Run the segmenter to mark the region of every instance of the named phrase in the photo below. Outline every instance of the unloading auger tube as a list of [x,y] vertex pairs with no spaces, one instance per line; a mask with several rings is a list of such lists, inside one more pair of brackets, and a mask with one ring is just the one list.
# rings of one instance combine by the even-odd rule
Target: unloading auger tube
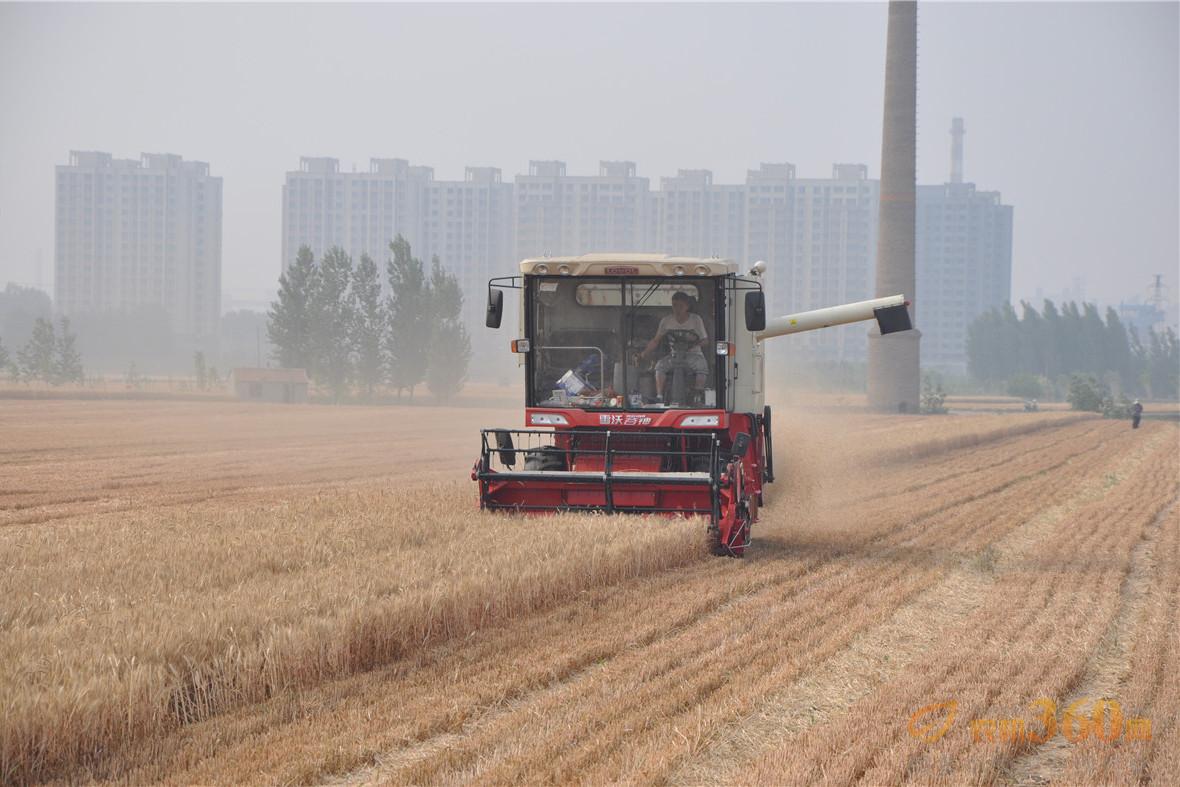
[[[494,278],[489,283],[486,326],[500,328],[506,290],[519,292],[519,332],[510,343],[525,377],[524,428],[481,429],[481,451],[470,477],[478,483],[480,509],[525,514],[577,511],[699,517],[706,521],[713,553],[742,557],[764,498],[765,486],[775,480],[770,407],[766,404],[763,342],[769,338],[875,319],[882,335],[911,328],[905,296],[896,295],[767,319],[762,277],[766,265],[758,262],[744,275],[733,260],[652,254],[611,253],[523,260],[519,275]],[[677,331],[700,335],[699,348],[672,348],[667,338]],[[634,527],[645,527],[646,516],[633,517]]]
[[878,321],[883,335],[910,328],[907,307],[909,303],[902,294],[885,297],[813,310],[784,316],[767,321],[765,329],[755,334],[755,338],[760,341],[770,338],[874,319]]

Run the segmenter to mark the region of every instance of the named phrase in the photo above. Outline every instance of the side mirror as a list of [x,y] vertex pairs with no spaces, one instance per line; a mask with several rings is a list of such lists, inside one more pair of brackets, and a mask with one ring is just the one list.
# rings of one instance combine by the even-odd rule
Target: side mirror
[[500,328],[502,319],[503,307],[503,291],[497,288],[489,287],[486,311],[486,327],[496,329]]
[[733,456],[743,457],[747,453],[751,439],[748,433],[743,432],[736,435],[733,441],[731,452]]
[[751,332],[760,332],[766,328],[766,315],[765,296],[762,290],[745,292],[745,321],[746,329]]
[[906,303],[900,305],[874,309],[874,316],[877,321],[881,335],[910,330],[913,326]]

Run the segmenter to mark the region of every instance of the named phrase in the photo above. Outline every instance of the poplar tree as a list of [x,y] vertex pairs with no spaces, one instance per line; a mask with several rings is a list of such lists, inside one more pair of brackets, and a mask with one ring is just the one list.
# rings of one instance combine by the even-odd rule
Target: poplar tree
[[310,302],[317,287],[318,275],[313,255],[309,247],[305,245],[299,249],[296,260],[280,277],[278,299],[272,303],[268,315],[267,333],[272,349],[272,357],[281,367],[309,369],[312,359]]
[[310,323],[311,371],[317,382],[321,382],[330,388],[337,402],[346,393],[352,373],[352,353],[349,340],[354,321],[354,316],[350,294],[350,286],[353,276],[351,257],[342,248],[334,247],[324,254],[318,266],[317,284],[309,300]]
[[372,399],[374,389],[384,378],[386,367],[382,344],[387,324],[381,297],[381,284],[378,266],[368,254],[362,254],[356,267],[353,271],[350,291],[353,305],[353,319],[350,332],[350,345],[355,358],[356,381],[364,390],[366,398]]
[[464,384],[471,355],[470,340],[462,321],[463,296],[457,277],[445,270],[437,257],[433,257],[430,288],[432,312],[429,364],[427,370],[426,379],[429,390],[444,401],[459,392]]
[[40,380],[46,382],[56,381],[56,364],[57,340],[53,324],[50,320],[38,317],[35,321],[32,334],[24,347],[18,353],[18,363],[21,377],[27,380]]
[[390,245],[391,256],[387,264],[387,278],[390,290],[385,309],[388,326],[386,344],[391,384],[396,389],[399,400],[403,390],[408,390],[412,401],[415,387],[424,380],[429,361],[430,327],[430,290],[422,261],[413,257],[410,245],[400,233]]
[[71,332],[69,320],[63,316],[60,320],[60,336],[57,340],[54,367],[55,383],[72,383],[81,384],[84,380],[82,361],[81,355],[76,346],[76,335]]

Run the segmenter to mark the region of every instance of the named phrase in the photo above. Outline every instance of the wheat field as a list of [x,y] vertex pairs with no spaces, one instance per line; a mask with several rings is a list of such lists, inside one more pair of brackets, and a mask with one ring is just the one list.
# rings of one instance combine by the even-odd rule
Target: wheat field
[[[868,415],[852,407],[776,412],[776,482],[747,560],[706,558],[700,521],[606,516],[510,517],[478,513],[470,473],[481,427],[519,424],[519,408],[489,400],[470,407],[269,407],[220,402],[17,401],[0,404],[0,780],[207,783],[659,783],[690,784],[1170,782],[1180,777],[1176,675],[1180,659],[1180,461],[1175,424],[1148,421],[1142,429],[1064,411],[922,418]],[[1116,697],[1124,714],[1153,721],[1150,740],[1095,741],[1024,735],[980,739],[980,720],[1038,719],[1028,706],[1047,697],[1060,706]],[[957,720],[936,742],[915,736],[907,723],[922,706],[953,701]]]

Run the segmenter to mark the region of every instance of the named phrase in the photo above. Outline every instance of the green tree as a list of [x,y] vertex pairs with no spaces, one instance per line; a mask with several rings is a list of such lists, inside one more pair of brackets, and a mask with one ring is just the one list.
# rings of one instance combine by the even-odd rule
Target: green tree
[[1019,354],[1018,372],[1023,375],[1034,376],[1044,374],[1046,345],[1044,338],[1045,331],[1042,318],[1035,308],[1027,302],[1021,302],[1022,312],[1019,328],[1020,341],[1018,350]]
[[447,272],[442,266],[438,257],[433,257],[430,288],[431,300],[431,329],[429,362],[426,375],[428,389],[439,398],[445,400],[458,393],[464,384],[471,355],[470,340],[462,321],[463,295],[456,276]]
[[1062,371],[1066,373],[1075,373],[1087,370],[1083,346],[1082,325],[1082,318],[1081,313],[1076,302],[1071,301],[1063,304],[1061,311],[1061,330],[1057,338],[1061,360]]
[[1080,353],[1081,370],[1096,375],[1101,375],[1105,372],[1115,370],[1115,367],[1106,365],[1106,327],[1099,313],[1096,305],[1092,303],[1083,303],[1081,312]]
[[139,373],[135,362],[131,361],[125,373],[125,386],[129,389],[142,387],[143,382],[143,378]]
[[310,247],[302,246],[299,250],[296,260],[280,277],[278,299],[272,303],[268,315],[267,335],[273,348],[272,356],[282,367],[309,369],[312,361],[312,322],[311,305],[318,283],[318,272]]
[[55,360],[57,348],[57,341],[53,324],[49,319],[39,317],[35,321],[32,334],[24,347],[18,353],[18,363],[21,377],[26,380],[40,380],[46,382],[54,382],[56,378]]
[[382,343],[387,325],[381,297],[381,284],[378,266],[367,254],[362,254],[352,275],[351,292],[353,303],[353,319],[350,331],[350,345],[355,357],[356,378],[367,399],[371,399],[375,388],[382,380],[385,374],[385,361]]
[[334,247],[324,254],[318,266],[318,283],[310,302],[311,324],[311,372],[317,382],[325,384],[332,390],[335,401],[339,401],[347,391],[352,372],[353,356],[349,346],[349,336],[353,321],[353,310],[349,292],[353,266],[351,258],[342,248]]
[[22,286],[9,282],[0,293],[0,334],[6,337],[14,353],[30,339],[35,322],[38,317],[52,319],[52,302],[48,294],[36,288]]
[[1136,382],[1134,390],[1140,393],[1146,394],[1149,377],[1148,370],[1149,361],[1147,348],[1143,344],[1135,326],[1131,325],[1128,329],[1128,334],[1131,357],[1132,374]]
[[1103,403],[1111,395],[1105,385],[1092,376],[1073,374],[1070,379],[1067,397],[1072,409],[1093,412],[1101,412],[1103,408]]
[[1150,395],[1154,398],[1175,398],[1180,391],[1180,344],[1174,331],[1169,326],[1161,333],[1149,328],[1147,367],[1147,379]]
[[1021,373],[1010,378],[1007,385],[1008,395],[1027,399],[1040,399],[1044,397],[1044,387],[1038,377],[1027,373]]
[[197,350],[194,354],[194,369],[195,383],[198,390],[205,390],[209,381],[207,377],[208,373],[204,352]]
[[1135,378],[1133,358],[1128,333],[1114,308],[1107,307],[1103,354],[1104,358],[1103,365],[1105,369],[1117,373],[1120,383],[1121,391],[1138,391],[1138,382]]
[[2,373],[9,369],[11,361],[9,354],[3,344],[2,340],[0,340],[0,373]]
[[399,400],[403,390],[408,390],[412,401],[415,387],[424,380],[429,358],[430,328],[430,289],[422,262],[413,256],[410,244],[399,234],[390,245],[391,257],[387,264],[387,278],[390,290],[386,303],[385,312],[389,327],[386,337],[387,355],[389,359],[390,382],[396,390]]
[[69,319],[62,317],[59,324],[60,328],[60,335],[57,340],[54,367],[55,384],[68,383],[82,384],[84,380],[84,376],[81,355],[76,346],[76,335],[71,332]]
[[1046,298],[1043,305],[1042,315],[1043,323],[1041,340],[1044,350],[1044,368],[1042,372],[1047,379],[1054,380],[1059,375],[1065,372],[1061,350],[1061,338],[1064,330],[1061,315],[1055,304]]

